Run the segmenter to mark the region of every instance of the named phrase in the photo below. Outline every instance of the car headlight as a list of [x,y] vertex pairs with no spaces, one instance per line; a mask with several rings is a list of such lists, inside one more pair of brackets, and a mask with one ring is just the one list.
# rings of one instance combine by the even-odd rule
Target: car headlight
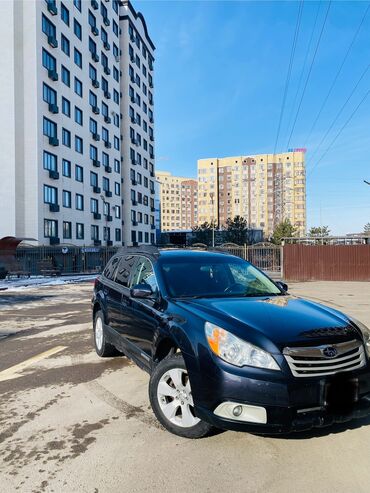
[[359,328],[362,333],[364,340],[367,353],[370,358],[370,329],[364,324],[358,320],[352,317],[351,316],[351,321]]
[[249,366],[274,370],[281,370],[274,358],[267,352],[247,342],[240,339],[224,329],[207,321],[205,324],[205,332],[208,343],[212,351],[218,356],[229,363],[240,367],[245,366]]

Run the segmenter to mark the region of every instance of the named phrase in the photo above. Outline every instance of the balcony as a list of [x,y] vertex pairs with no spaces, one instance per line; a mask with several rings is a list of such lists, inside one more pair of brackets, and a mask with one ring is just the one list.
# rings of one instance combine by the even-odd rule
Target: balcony
[[111,215],[107,215],[106,217],[106,221],[108,222],[112,222],[113,221],[113,217]]
[[101,188],[97,186],[93,186],[93,192],[99,194],[101,193]]
[[136,180],[135,179],[131,179],[131,183],[134,187],[135,186],[138,184]]
[[110,50],[110,46],[109,42],[104,42],[103,46],[106,51],[109,51]]
[[155,190],[153,189],[151,189],[150,192],[151,194],[155,194]]
[[155,175],[154,171],[150,171],[150,175],[151,177],[155,177]]
[[133,206],[137,206],[138,204],[138,202],[137,201],[132,199],[131,202]]
[[60,209],[58,204],[49,204],[49,208],[50,212],[59,212]]
[[60,244],[60,238],[58,237],[50,237],[50,245],[56,245]]
[[100,167],[100,161],[96,159],[92,159],[92,165],[96,167]]
[[138,222],[136,220],[132,220],[132,225],[134,226],[138,226]]
[[100,246],[101,244],[101,240],[95,239],[92,241],[94,242],[94,246]]
[[113,246],[113,241],[111,240],[107,240],[106,244],[107,242],[107,246]]
[[135,159],[131,159],[131,163],[132,165],[136,165],[137,163]]
[[111,71],[108,66],[105,66],[104,69],[104,73],[108,75],[112,74],[111,73]]
[[132,34],[130,35],[130,39],[132,42],[136,42],[136,38],[134,34]]
[[111,93],[109,91],[105,91],[104,93],[104,97],[107,99],[111,99]]
[[136,118],[135,117],[131,117],[130,120],[132,123],[136,124]]
[[100,135],[96,133],[92,133],[92,137],[94,141],[100,141]]
[[135,96],[131,96],[130,99],[132,103],[136,103],[136,99]]
[[99,34],[99,30],[95,27],[97,26],[92,26],[91,29],[91,31],[94,36],[98,36]]
[[106,173],[112,173],[112,168],[110,166],[106,166],[105,169]]
[[104,146],[109,149],[113,146],[112,145],[111,142],[107,141],[104,141]]
[[149,121],[150,123],[154,123],[154,121],[153,117],[149,117]]
[[93,61],[98,62],[99,62],[100,59],[98,54],[96,52],[92,52],[91,54],[92,58]]
[[100,220],[101,218],[101,214],[97,212],[94,212],[93,214],[93,218],[96,220]]
[[92,109],[93,113],[98,115],[100,113],[100,109],[96,106],[92,106]]
[[154,137],[155,136],[151,135],[149,137],[151,141],[154,141]]
[[50,35],[49,35],[47,39],[48,40],[48,44],[53,48],[57,48],[58,46],[58,42],[56,38],[54,36]]
[[49,170],[49,178],[51,179],[58,180],[59,178],[59,172],[56,170]]
[[93,79],[92,82],[92,86],[95,88],[99,88],[100,85],[98,80],[97,79]]
[[136,145],[137,143],[136,139],[135,138],[131,138],[130,140],[133,145]]
[[155,207],[151,206],[153,207],[150,207],[151,212],[155,212],[156,211]]
[[106,26],[110,26],[110,19],[108,17],[104,16],[103,19],[103,21]]
[[96,0],[91,0],[91,5],[94,10],[97,10],[98,8],[98,1]]
[[154,153],[150,153],[149,155],[151,159],[154,159]]
[[112,123],[111,122],[111,118],[107,115],[105,115],[104,118],[104,122],[108,124]]
[[57,15],[58,11],[55,0],[48,0],[47,3],[47,8],[50,13],[54,16]]
[[151,224],[151,229],[154,230],[156,229],[155,224]]
[[151,81],[149,81],[149,87],[152,88],[153,88],[153,82]]
[[112,192],[108,190],[105,190],[105,196],[109,198],[113,197],[112,196]]
[[57,70],[52,69],[48,69],[48,75],[49,79],[51,79],[53,81],[57,81],[58,79],[58,75],[56,71]]
[[130,77],[130,81],[134,83],[135,83],[135,78],[132,74]]
[[59,142],[58,138],[50,136],[49,139],[49,144],[52,146],[59,146]]
[[57,114],[59,111],[58,106],[55,104],[49,103],[48,107],[49,111],[53,114]]
[[135,61],[135,57],[134,54],[131,54],[130,57],[130,61],[133,63],[135,63],[136,59]]

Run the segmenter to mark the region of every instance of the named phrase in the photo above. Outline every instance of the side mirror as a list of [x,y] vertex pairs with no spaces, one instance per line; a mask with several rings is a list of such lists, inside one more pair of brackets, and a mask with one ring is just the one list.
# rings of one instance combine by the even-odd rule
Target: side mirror
[[131,297],[136,298],[149,298],[153,297],[153,292],[151,288],[148,284],[138,284],[136,285],[135,285],[131,288],[130,293]]
[[287,292],[288,290],[288,285],[285,283],[281,281],[277,281],[276,283],[283,291]]

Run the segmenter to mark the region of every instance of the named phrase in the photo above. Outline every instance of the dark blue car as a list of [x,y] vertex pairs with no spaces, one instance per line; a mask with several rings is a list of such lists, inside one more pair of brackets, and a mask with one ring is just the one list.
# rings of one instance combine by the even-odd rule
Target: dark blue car
[[112,258],[96,282],[92,302],[96,353],[101,357],[125,354],[150,374],[149,395],[154,413],[166,429],[180,436],[196,438],[206,435],[213,427],[269,434],[303,430],[363,416],[370,412],[370,331],[361,323],[334,309],[290,295],[285,283],[275,282],[249,263],[237,257],[221,253],[184,250],[137,249],[124,249]]

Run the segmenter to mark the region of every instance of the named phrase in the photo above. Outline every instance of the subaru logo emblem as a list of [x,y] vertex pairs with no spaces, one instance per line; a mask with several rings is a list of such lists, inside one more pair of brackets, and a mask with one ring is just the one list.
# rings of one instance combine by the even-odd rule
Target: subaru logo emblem
[[322,350],[323,355],[328,358],[334,358],[336,355],[337,357],[338,352],[336,348],[331,346],[328,346]]

